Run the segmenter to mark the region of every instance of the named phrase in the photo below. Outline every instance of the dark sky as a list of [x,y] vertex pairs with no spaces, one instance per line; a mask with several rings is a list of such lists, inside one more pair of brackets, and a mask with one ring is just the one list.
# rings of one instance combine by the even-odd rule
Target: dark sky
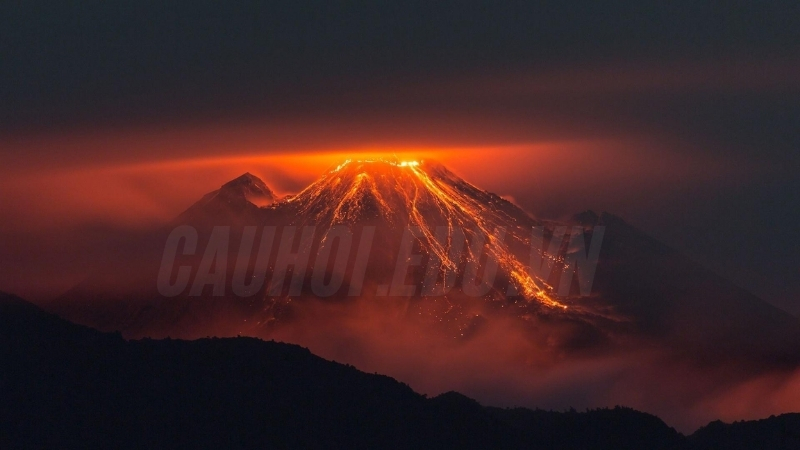
[[[105,145],[64,144],[74,137],[97,133],[114,137],[136,129],[149,136],[175,129],[190,130],[258,123],[268,128],[260,138],[273,147],[296,141],[306,150],[330,139],[337,146],[417,142],[429,146],[500,145],[536,142],[619,140],[627,142],[625,156],[657,166],[663,159],[667,175],[654,188],[642,174],[640,196],[635,183],[597,189],[590,166],[579,164],[568,191],[551,183],[497,187],[537,214],[564,215],[582,208],[608,209],[791,312],[800,313],[800,88],[800,3],[795,1],[705,2],[683,1],[663,2],[363,2],[176,2],[168,1],[60,2],[12,1],[0,3],[0,153],[7,171],[29,171],[49,162],[56,165],[103,161],[143,162],[171,155],[175,158],[217,154],[221,151],[166,144],[121,149],[118,138],[108,138]],[[598,146],[595,170],[610,174],[626,158]],[[36,139],[57,144],[26,145]],[[2,205],[23,204],[7,197]],[[598,177],[608,187],[614,179]],[[3,189],[9,197],[19,191]]]
[[[798,49],[800,6],[795,2],[702,2],[690,1],[656,2],[625,1],[599,2],[330,2],[207,2],[203,1],[43,2],[4,2],[0,13],[2,44],[2,114],[4,128],[131,119],[157,121],[166,118],[259,112],[279,113],[286,109],[296,110],[321,95],[337,97],[347,90],[483,71],[500,71],[518,68],[547,71],[555,68],[607,62],[700,61],[794,58]],[[770,122],[784,116],[793,103],[746,98],[729,100],[699,99],[697,111],[687,121],[702,120],[714,109],[733,107],[729,120],[741,120],[754,107],[753,115]],[[717,135],[732,131],[723,118],[704,127]],[[756,123],[740,133],[764,132]]]

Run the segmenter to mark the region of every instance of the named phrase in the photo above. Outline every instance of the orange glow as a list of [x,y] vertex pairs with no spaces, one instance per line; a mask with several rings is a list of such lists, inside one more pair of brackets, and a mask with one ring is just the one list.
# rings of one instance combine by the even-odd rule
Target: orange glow
[[[727,137],[726,121],[744,124],[751,113],[765,119],[784,118],[787,108],[772,116],[761,109],[764,105],[747,96],[747,114],[722,94],[737,92],[795,93],[800,82],[800,64],[790,61],[769,64],[753,61],[727,65],[613,66],[491,72],[384,84],[372,92],[343,89],[318,103],[312,96],[285,110],[281,104],[238,116],[215,110],[205,119],[154,120],[154,125],[58,130],[46,123],[38,134],[0,135],[0,207],[5,219],[0,226],[0,289],[45,303],[80,283],[104,260],[124,256],[126,239],[170,222],[206,194],[248,171],[262,179],[280,200],[299,208],[315,206],[314,219],[346,224],[363,212],[363,198],[370,197],[380,215],[420,228],[423,249],[441,261],[443,276],[460,269],[450,257],[451,242],[442,243],[432,232],[437,224],[460,229],[475,227],[490,240],[486,248],[500,264],[505,288],[510,280],[526,300],[518,304],[556,316],[578,316],[588,302],[559,303],[547,282],[530,274],[524,260],[502,246],[495,236],[496,213],[431,175],[426,166],[434,160],[479,189],[497,194],[537,218],[559,220],[588,209],[611,212],[662,241],[680,243],[680,233],[702,235],[704,225],[722,223],[731,193],[745,193],[762,180],[773,195],[770,173],[787,174],[790,166],[774,168],[776,158],[741,152],[748,139],[770,130],[758,123]],[[560,409],[622,404],[653,412],[687,430],[713,419],[755,418],[783,411],[796,411],[800,402],[800,372],[769,374],[739,383],[719,384],[728,374],[695,367],[676,367],[646,341],[639,354],[560,353],[582,330],[531,317],[530,321],[493,321],[474,339],[463,342],[430,333],[424,326],[410,328],[398,319],[408,304],[360,301],[354,305],[310,304],[299,311],[313,319],[306,328],[284,329],[272,338],[300,344],[327,358],[358,365],[358,369],[389,374],[430,395],[455,389],[497,406],[533,405]],[[331,196],[322,196],[357,163],[384,161],[383,169],[357,172]],[[710,248],[716,239],[737,242],[737,235],[725,232],[694,240]],[[520,227],[507,230],[505,241],[530,239],[531,232]],[[383,170],[400,183],[387,188],[376,174]],[[505,400],[485,396],[500,386],[509,390]],[[698,93],[698,108],[676,101]],[[729,113],[717,118],[710,113],[721,105]],[[775,205],[787,205],[785,196],[775,195]],[[783,109],[792,96],[780,96]],[[461,254],[475,258],[468,245]],[[763,235],[755,225],[748,233]],[[620,342],[637,349],[639,342]],[[430,211],[442,212],[432,221]]]
[[[347,160],[392,159],[403,167],[413,168],[417,161],[437,160],[459,175],[486,190],[524,200],[520,205],[536,214],[575,212],[590,206],[603,209],[620,210],[610,199],[625,200],[625,196],[638,195],[644,198],[649,190],[657,194],[661,185],[679,177],[684,180],[716,179],[719,183],[744,174],[731,173],[742,169],[710,160],[697,162],[695,157],[685,157],[656,151],[658,158],[638,151],[636,142],[614,141],[562,141],[507,145],[483,146],[445,146],[346,148],[333,147],[294,152],[272,152],[232,154],[234,149],[219,149],[216,155],[174,158],[158,158],[136,162],[116,162],[91,159],[77,166],[30,163],[20,167],[8,166],[0,171],[5,180],[5,197],[0,199],[0,208],[18,214],[15,224],[23,228],[60,224],[100,221],[123,224],[147,224],[171,219],[203,195],[245,172],[252,172],[266,181],[270,188],[280,195],[297,193],[321,175]],[[169,142],[158,144],[167,152]],[[757,171],[758,167],[750,164],[747,171]]]

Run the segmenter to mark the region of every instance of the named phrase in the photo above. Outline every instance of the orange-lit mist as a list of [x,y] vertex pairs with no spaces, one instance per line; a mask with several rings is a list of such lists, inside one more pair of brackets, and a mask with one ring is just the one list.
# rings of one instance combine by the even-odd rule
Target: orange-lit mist
[[262,178],[278,194],[296,193],[330,168],[348,159],[395,158],[402,160],[437,160],[470,182],[500,195],[508,196],[534,213],[547,213],[557,209],[563,214],[591,207],[609,209],[629,201],[660,195],[663,185],[674,183],[723,182],[747,174],[729,161],[666,152],[655,144],[641,141],[597,140],[540,142],[516,145],[432,147],[374,147],[343,149],[336,147],[287,152],[236,154],[235,150],[219,147],[219,155],[132,162],[104,162],[101,158],[61,165],[31,163],[2,170],[4,194],[0,201],[0,209],[14,215],[15,221],[3,224],[4,229],[46,229],[55,225],[100,222],[129,226],[145,226],[171,219],[206,193],[247,171]]
[[468,339],[455,339],[432,324],[407,320],[404,315],[409,306],[385,300],[363,299],[349,306],[314,303],[298,306],[302,321],[269,334],[247,331],[242,333],[301,344],[324,358],[352,364],[364,371],[388,374],[429,395],[456,390],[491,405],[540,407],[562,410],[572,407],[579,409],[624,405],[655,414],[680,431],[689,433],[713,420],[721,419],[729,421],[762,418],[774,414],[796,411],[800,405],[800,372],[770,372],[754,376],[742,376],[732,367],[701,366],[672,354],[667,350],[634,345],[625,350],[612,353],[594,351],[573,353],[560,348],[559,343],[570,332],[556,324],[538,323],[532,336],[530,325],[511,318],[493,318]]

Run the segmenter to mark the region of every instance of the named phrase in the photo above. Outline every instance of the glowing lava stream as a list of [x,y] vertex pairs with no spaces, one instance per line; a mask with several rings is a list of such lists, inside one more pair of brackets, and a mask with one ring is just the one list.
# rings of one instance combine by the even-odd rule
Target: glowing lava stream
[[[531,276],[526,265],[520,262],[507,248],[503,241],[504,233],[521,242],[529,241],[523,234],[531,230],[516,224],[517,219],[507,212],[486,202],[486,198],[496,198],[457,177],[441,165],[422,161],[394,161],[378,159],[360,161],[346,160],[295,196],[284,201],[295,205],[301,215],[314,218],[317,224],[337,225],[355,223],[371,212],[396,225],[405,219],[409,227],[418,227],[423,235],[419,236],[425,247],[441,261],[443,271],[457,270],[458,264],[450,258],[449,252],[456,225],[463,230],[474,230],[487,238],[487,250],[505,272],[517,283],[525,300],[537,301],[546,306],[564,309],[568,307],[553,299],[549,293],[553,290],[545,281],[536,279]],[[426,216],[446,221],[448,229],[447,243],[443,243],[433,235],[434,227]],[[477,257],[467,245],[468,256],[473,262]],[[331,204],[331,198],[341,199],[337,204]]]

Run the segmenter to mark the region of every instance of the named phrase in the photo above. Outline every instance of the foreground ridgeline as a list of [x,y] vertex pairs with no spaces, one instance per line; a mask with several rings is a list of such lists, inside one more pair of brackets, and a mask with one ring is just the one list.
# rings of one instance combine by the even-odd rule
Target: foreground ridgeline
[[117,334],[103,333],[62,320],[15,296],[0,295],[0,448],[456,448],[629,449],[800,449],[800,415],[795,414],[730,425],[715,422],[686,438],[652,415],[621,407],[583,412],[553,412],[485,407],[459,394],[450,393],[429,399],[389,377],[364,373],[351,366],[326,361],[297,346],[248,338],[126,341]]

